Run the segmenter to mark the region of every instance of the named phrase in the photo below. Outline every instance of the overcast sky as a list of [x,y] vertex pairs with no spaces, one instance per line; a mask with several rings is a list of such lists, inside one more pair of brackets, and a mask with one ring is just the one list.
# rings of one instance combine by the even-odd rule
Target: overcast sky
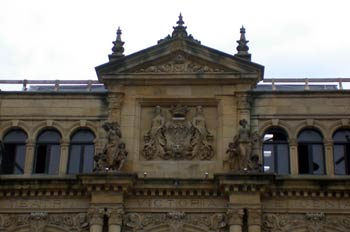
[[244,25],[253,61],[265,66],[265,78],[292,77],[350,77],[350,0],[246,0],[242,1],[226,0],[109,0],[0,0],[0,79],[97,79],[94,67],[107,62],[115,35],[117,27],[121,27],[126,55],[133,53],[156,44],[158,40],[171,33],[181,11],[188,32],[205,45],[230,54],[236,53],[236,41],[239,37],[239,28]]

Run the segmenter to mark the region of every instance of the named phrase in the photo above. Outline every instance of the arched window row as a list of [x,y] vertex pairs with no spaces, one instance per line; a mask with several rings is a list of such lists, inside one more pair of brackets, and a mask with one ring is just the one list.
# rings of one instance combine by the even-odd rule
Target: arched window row
[[[48,128],[42,130],[37,136],[35,140],[35,149],[32,167],[32,172],[35,174],[58,174],[59,172],[61,156],[61,144],[62,136],[55,128]],[[78,128],[70,136],[67,170],[67,174],[86,173],[92,172],[93,168],[94,143],[95,137],[94,133],[90,129],[84,128]],[[3,140],[0,144],[1,154],[0,174],[22,174],[24,173],[26,158],[26,142],[28,138],[27,134],[21,129],[15,128],[10,130],[4,135]]]
[[[321,175],[326,174],[325,151],[323,141],[323,136],[321,132],[314,128],[305,128],[300,131],[297,137],[297,157],[299,174],[308,174]],[[263,136],[262,156],[263,158],[263,168],[264,172],[285,175],[290,173],[290,167],[289,140],[286,131],[278,127],[267,129]],[[338,129],[333,135],[333,145],[334,173],[337,175],[350,175],[350,129]]]

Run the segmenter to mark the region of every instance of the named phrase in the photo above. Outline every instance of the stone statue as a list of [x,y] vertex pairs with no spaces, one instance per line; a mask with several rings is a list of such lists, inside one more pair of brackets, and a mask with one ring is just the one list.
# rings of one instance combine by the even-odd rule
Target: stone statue
[[256,146],[258,146],[259,138],[258,133],[251,134],[249,129],[245,127],[247,127],[247,121],[245,119],[238,121],[241,127],[238,132],[238,134],[234,137],[233,142],[229,142],[229,147],[226,152],[229,156],[230,169],[233,171],[258,171],[260,168],[259,159],[259,155],[255,153],[256,151]]
[[104,147],[103,152],[98,154],[94,158],[96,164],[95,171],[120,171],[125,161],[126,157],[128,153],[125,149],[125,143],[121,142],[121,137],[122,137],[119,125],[117,122],[105,122],[102,127],[105,131],[107,135],[107,142]]
[[161,107],[156,105],[155,110],[155,116],[152,120],[151,127],[147,134],[144,136],[144,140],[145,144],[143,149],[144,157],[149,160],[149,159],[153,159],[154,156],[163,156],[164,152],[165,140],[165,138],[163,134],[163,128],[165,124],[165,119],[163,115],[162,114]]
[[214,154],[214,150],[211,143],[212,143],[213,137],[209,131],[208,130],[206,125],[206,121],[203,114],[203,110],[202,106],[197,106],[196,109],[196,113],[192,120],[192,124],[194,128],[195,134],[194,132],[195,139],[192,139],[193,144],[194,148],[194,153],[199,155],[201,160],[208,160],[212,158]]

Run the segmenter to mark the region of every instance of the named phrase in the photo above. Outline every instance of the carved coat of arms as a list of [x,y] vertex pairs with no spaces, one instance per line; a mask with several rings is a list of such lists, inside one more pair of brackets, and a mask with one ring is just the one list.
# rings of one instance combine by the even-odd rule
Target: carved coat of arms
[[189,111],[187,106],[177,105],[171,107],[168,112],[170,113],[171,118],[165,117],[160,106],[155,106],[155,115],[152,120],[151,127],[144,137],[143,155],[147,160],[151,160],[157,157],[167,160],[171,159],[176,160],[190,160],[194,159],[209,160],[214,156],[214,150],[212,145],[213,139],[212,134],[208,131],[203,113],[203,110],[201,106],[197,106],[195,114],[191,120],[187,119],[186,116]]

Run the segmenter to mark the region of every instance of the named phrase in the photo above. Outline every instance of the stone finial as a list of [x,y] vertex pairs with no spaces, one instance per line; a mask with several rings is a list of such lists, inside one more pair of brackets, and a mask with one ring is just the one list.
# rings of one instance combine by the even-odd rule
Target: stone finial
[[124,53],[124,46],[123,48],[124,43],[121,39],[121,35],[122,33],[120,27],[118,27],[116,40],[112,42],[115,45],[112,48],[112,54],[109,55],[109,60],[111,61],[119,58],[124,56],[123,51]]
[[245,33],[245,29],[243,25],[240,30],[240,35],[241,33],[240,40],[237,40],[238,45],[236,49],[237,49],[237,53],[236,56],[249,60],[251,60],[251,55],[252,54],[248,53],[249,47],[247,46],[248,40],[246,40]]
[[193,38],[194,37],[190,34],[189,36],[186,30],[187,28],[188,27],[184,26],[185,22],[183,20],[182,14],[180,13],[178,21],[176,22],[177,26],[174,26],[173,29],[174,29],[171,36],[169,35],[163,39],[159,40],[158,43],[158,44],[171,40],[181,38],[179,39],[183,39],[194,42],[195,43],[200,44],[200,41],[197,40]]
[[183,26],[184,24],[183,18],[181,13],[180,12],[179,19],[176,23],[177,23],[177,26],[172,28],[174,29],[174,30],[172,34],[172,37],[179,37],[186,38],[187,36],[186,26]]

